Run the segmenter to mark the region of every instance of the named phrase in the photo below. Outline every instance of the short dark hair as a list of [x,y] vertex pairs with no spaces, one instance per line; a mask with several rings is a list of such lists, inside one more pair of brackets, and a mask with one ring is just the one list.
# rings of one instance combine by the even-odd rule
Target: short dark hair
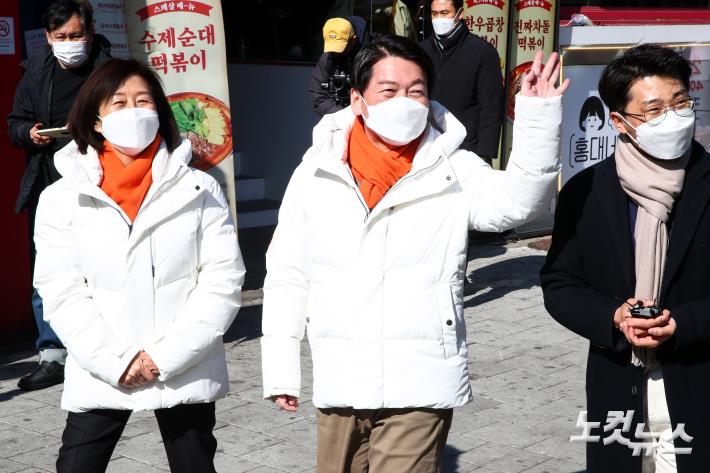
[[351,83],[353,89],[363,92],[368,86],[372,76],[374,65],[388,56],[397,57],[414,62],[422,69],[426,80],[428,93],[430,94],[435,80],[435,71],[432,61],[426,53],[416,42],[404,37],[392,35],[380,35],[361,49],[354,60]]
[[85,155],[89,146],[99,151],[103,150],[104,136],[94,130],[99,110],[130,77],[137,76],[141,77],[147,84],[153,97],[160,123],[158,132],[166,144],[167,148],[171,153],[180,144],[181,140],[173,113],[163,90],[160,79],[152,69],[136,60],[118,59],[111,59],[96,69],[87,79],[81,88],[68,117],[68,128],[81,153]]
[[623,55],[611,61],[602,72],[598,87],[600,96],[610,110],[616,112],[623,112],[630,99],[629,91],[637,79],[652,76],[656,76],[679,80],[689,91],[690,79],[692,69],[689,61],[673,49],[655,44],[642,44],[626,50]]
[[[449,0],[457,11],[462,8],[463,8],[463,0]],[[431,3],[432,3],[436,0],[429,0],[429,4],[431,7]]]
[[580,129],[587,131],[584,124],[584,120],[589,116],[597,116],[601,122],[597,130],[601,130],[604,126],[605,122],[605,110],[602,101],[596,96],[592,95],[586,99],[580,112],[579,121],[579,125]]
[[66,23],[75,15],[79,16],[83,26],[86,32],[93,31],[93,9],[91,4],[85,0],[58,0],[50,5],[43,15],[43,23],[44,27],[48,32],[52,32]]

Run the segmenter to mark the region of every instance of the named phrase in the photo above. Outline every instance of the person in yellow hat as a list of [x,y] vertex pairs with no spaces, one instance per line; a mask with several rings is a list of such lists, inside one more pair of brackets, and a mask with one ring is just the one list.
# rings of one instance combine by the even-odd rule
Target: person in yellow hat
[[365,31],[365,21],[358,17],[350,17],[350,19],[338,18],[332,18],[326,21],[323,28],[324,52],[321,56],[314,70],[309,92],[314,111],[321,116],[338,111],[348,106],[350,102],[350,72],[354,58],[360,47],[360,37],[357,33],[354,23],[360,26],[358,20],[363,24],[361,29]]

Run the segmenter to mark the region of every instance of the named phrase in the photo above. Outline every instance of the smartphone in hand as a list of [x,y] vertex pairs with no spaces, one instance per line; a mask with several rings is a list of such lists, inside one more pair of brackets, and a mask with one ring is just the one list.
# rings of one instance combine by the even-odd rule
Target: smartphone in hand
[[67,127],[61,127],[59,128],[53,128],[41,129],[37,130],[37,134],[44,137],[59,138],[65,137],[69,137],[70,135]]

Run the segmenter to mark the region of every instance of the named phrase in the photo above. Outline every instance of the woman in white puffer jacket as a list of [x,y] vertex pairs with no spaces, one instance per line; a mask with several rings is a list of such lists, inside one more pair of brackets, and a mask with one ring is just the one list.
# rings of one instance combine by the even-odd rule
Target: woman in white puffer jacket
[[63,178],[42,193],[34,226],[37,255],[34,283],[43,298],[46,318],[68,349],[62,407],[69,412],[57,464],[58,472],[104,472],[131,411],[155,410],[172,471],[213,471],[215,402],[229,391],[222,337],[237,313],[244,270],[235,228],[220,187],[209,175],[189,167],[191,143],[181,140],[168,102],[155,73],[137,61],[117,60],[108,61],[85,82],[69,117],[69,127],[74,141],[56,154],[55,163]]

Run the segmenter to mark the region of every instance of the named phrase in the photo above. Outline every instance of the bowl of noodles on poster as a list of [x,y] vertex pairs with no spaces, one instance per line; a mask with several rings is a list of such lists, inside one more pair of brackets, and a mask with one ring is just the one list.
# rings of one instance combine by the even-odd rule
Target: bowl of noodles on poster
[[191,142],[193,155],[190,165],[202,170],[207,170],[215,166],[229,155],[232,151],[233,145],[231,127],[231,116],[229,108],[221,101],[207,94],[191,92],[181,92],[167,97],[176,120],[180,135]]

